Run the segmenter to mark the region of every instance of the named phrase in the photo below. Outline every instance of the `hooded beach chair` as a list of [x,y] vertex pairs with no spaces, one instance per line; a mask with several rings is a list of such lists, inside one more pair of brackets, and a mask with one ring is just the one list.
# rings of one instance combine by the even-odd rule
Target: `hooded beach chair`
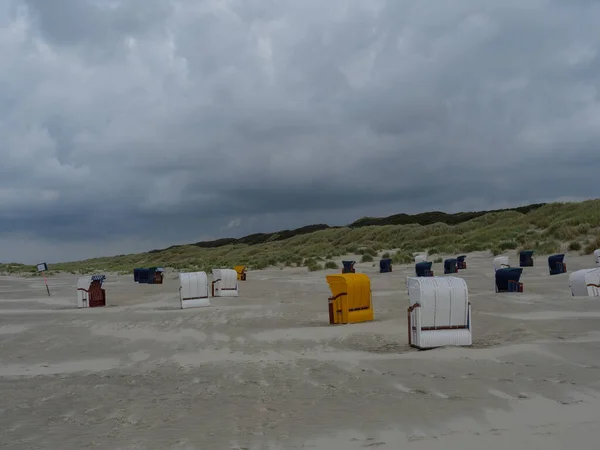
[[566,273],[567,269],[566,264],[564,261],[565,255],[563,254],[555,254],[557,255],[552,255],[548,257],[548,263],[549,271],[550,275],[554,275]]
[[102,307],[106,306],[106,298],[105,289],[101,288],[105,279],[105,275],[94,275],[92,276],[87,276],[79,278],[77,285],[77,304],[78,308],[87,308]]
[[465,280],[461,278],[451,276],[449,277],[408,277],[407,284],[409,294],[408,323],[408,335],[409,345],[421,349],[427,349],[445,346],[472,346],[472,334],[471,307],[468,297],[468,289]]
[[579,296],[600,297],[600,268],[590,268],[588,269],[583,269],[572,272],[569,276],[569,284],[572,296]]
[[246,266],[244,265],[237,265],[239,266],[234,266],[234,270],[236,271],[237,275],[237,280],[240,281],[246,281],[247,277],[246,270]]
[[424,261],[425,262],[420,262],[415,265],[415,270],[417,278],[418,277],[430,277],[434,276],[432,269],[432,262]]
[[522,274],[523,270],[522,268],[503,268],[496,271],[495,276],[496,293],[509,292],[523,292],[523,283],[520,282],[520,278]]
[[213,269],[212,271],[213,279],[211,284],[212,288],[212,297],[235,297],[239,296],[238,289],[237,272],[232,269]]
[[532,267],[534,266],[534,262],[533,257],[534,251],[528,250],[527,250],[519,252],[520,267]]
[[355,273],[355,271],[354,267],[355,261],[342,261],[343,266],[342,271],[342,273]]
[[499,256],[494,258],[493,263],[494,271],[496,271],[503,268],[510,268],[509,259],[509,257],[505,256]]
[[182,273],[179,274],[179,281],[180,285],[179,289],[181,308],[184,309],[210,306],[208,279],[207,274],[201,270],[200,272]]
[[328,299],[329,305],[329,320],[330,324],[345,324],[372,321],[374,317],[370,284],[370,279],[366,274],[339,274],[327,275],[326,279],[332,294]]
[[449,258],[444,261],[444,274],[453,274],[458,272],[457,264],[457,260],[454,258]]
[[392,259],[382,259],[379,264],[380,266],[380,273],[385,273],[392,272]]

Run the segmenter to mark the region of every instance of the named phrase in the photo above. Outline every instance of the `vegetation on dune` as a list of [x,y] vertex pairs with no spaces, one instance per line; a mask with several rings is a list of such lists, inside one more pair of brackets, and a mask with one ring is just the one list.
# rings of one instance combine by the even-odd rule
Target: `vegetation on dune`
[[[499,211],[451,214],[435,212],[410,216],[401,214],[384,218],[363,218],[346,227],[330,227],[326,225],[316,225],[269,234],[257,234],[239,239],[230,239],[172,247],[139,254],[122,255],[74,262],[51,264],[50,271],[62,271],[81,274],[87,273],[118,272],[130,273],[134,267],[161,266],[183,271],[203,270],[209,271],[214,267],[231,267],[238,264],[246,264],[251,269],[261,269],[270,266],[305,267],[312,271],[338,268],[334,258],[346,257],[366,263],[383,256],[392,258],[394,265],[413,262],[413,252],[426,251],[431,255],[453,255],[464,252],[489,251],[494,254],[530,249],[539,254],[547,254],[567,250],[589,254],[600,247],[600,199],[576,203],[557,203],[538,205]],[[18,264],[0,264],[0,273],[35,273],[35,267]],[[395,248],[395,252],[380,253]]]

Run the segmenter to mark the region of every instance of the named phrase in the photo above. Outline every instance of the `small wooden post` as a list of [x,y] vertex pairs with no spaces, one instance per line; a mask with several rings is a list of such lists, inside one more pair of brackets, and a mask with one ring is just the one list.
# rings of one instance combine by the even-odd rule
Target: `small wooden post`
[[45,275],[45,271],[42,271],[42,273],[44,280],[45,285],[47,290],[48,296],[52,296],[51,295],[48,284],[47,285],[47,280]]
[[37,268],[38,272],[41,272],[44,279],[44,283],[49,297],[51,295],[47,281],[47,279],[45,275],[45,271],[49,270],[48,269],[47,265],[44,261],[44,263],[37,264]]

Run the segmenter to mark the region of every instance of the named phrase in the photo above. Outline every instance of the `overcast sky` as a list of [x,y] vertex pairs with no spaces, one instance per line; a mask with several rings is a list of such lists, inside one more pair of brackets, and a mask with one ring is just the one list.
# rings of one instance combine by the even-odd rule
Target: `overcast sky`
[[598,169],[600,165],[600,2],[589,0],[385,0],[1,0],[0,11],[0,261],[49,262],[148,250],[174,244],[319,223],[344,224],[363,216],[439,209],[450,212],[511,206],[558,199],[579,199],[600,196]]

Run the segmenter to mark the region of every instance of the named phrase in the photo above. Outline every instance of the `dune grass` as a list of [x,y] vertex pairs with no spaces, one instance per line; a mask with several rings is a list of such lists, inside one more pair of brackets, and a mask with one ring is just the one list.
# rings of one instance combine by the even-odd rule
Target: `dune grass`
[[[284,239],[255,244],[236,243],[207,248],[194,244],[143,253],[91,259],[73,262],[50,264],[50,275],[55,272],[69,272],[77,274],[112,272],[131,273],[134,267],[160,266],[180,271],[210,270],[214,267],[230,267],[244,263],[251,269],[262,269],[270,266],[305,267],[311,272],[339,266],[335,259],[349,256],[358,261],[369,262],[383,256],[392,258],[394,264],[412,263],[412,252],[428,250],[429,255],[454,255],[461,252],[488,251],[495,255],[510,252],[516,253],[522,249],[532,249],[538,254],[547,254],[569,250],[589,254],[600,247],[600,199],[575,203],[553,203],[522,212],[516,210],[490,213],[454,225],[445,223],[394,225],[373,225],[357,227],[330,227]],[[18,264],[0,264],[0,273],[29,274],[35,276],[35,267]]]

